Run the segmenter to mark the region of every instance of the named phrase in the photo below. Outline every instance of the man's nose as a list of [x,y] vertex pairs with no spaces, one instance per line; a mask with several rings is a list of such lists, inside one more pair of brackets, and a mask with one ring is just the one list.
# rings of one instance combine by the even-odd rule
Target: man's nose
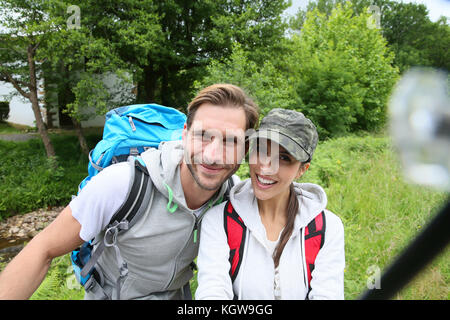
[[203,149],[203,162],[207,164],[222,164],[223,156],[223,149],[222,140],[216,138],[212,138],[212,140],[206,144]]

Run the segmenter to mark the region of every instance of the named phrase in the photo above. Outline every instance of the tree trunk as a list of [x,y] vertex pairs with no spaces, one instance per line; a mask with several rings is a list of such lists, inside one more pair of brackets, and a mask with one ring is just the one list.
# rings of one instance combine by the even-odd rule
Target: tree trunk
[[81,149],[82,152],[86,155],[90,154],[89,153],[89,149],[85,138],[82,131],[82,127],[80,122],[74,118],[72,118],[72,122],[76,131],[79,142]]
[[37,84],[35,63],[34,56],[35,49],[33,45],[29,45],[27,49],[28,65],[29,66],[30,80],[29,91],[30,89],[29,99],[32,105],[32,109],[35,117],[36,123],[37,128],[43,142],[48,158],[55,156],[55,152],[52,144],[49,137],[47,129],[42,117],[39,106],[37,90]]
[[144,75],[142,80],[138,82],[138,90],[137,103],[147,103],[156,102],[155,97],[157,83],[158,75],[153,69],[151,65],[149,65],[144,67]]

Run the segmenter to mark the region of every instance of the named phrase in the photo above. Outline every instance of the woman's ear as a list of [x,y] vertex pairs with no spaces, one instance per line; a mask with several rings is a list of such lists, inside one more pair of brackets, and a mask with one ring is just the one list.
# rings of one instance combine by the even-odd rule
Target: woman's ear
[[308,162],[309,163],[301,164],[297,174],[295,180],[299,179],[309,168],[310,167],[310,163]]

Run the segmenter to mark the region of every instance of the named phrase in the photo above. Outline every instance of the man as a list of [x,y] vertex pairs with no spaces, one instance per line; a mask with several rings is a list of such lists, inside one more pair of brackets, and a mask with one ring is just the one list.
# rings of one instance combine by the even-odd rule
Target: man
[[[152,181],[154,192],[150,207],[129,230],[116,238],[120,254],[127,263],[129,273],[120,287],[115,284],[120,275],[115,260],[117,254],[112,247],[106,247],[95,268],[102,275],[103,283],[86,292],[85,299],[108,299],[118,297],[122,299],[180,299],[186,296],[186,285],[192,277],[191,265],[198,252],[197,230],[199,222],[208,208],[222,199],[226,190],[226,181],[238,169],[240,161],[245,153],[243,139],[246,130],[254,128],[258,119],[258,108],[239,87],[227,84],[216,84],[202,90],[188,106],[188,114],[181,142],[163,142],[159,148],[146,151],[142,155]],[[94,177],[48,227],[33,238],[30,242],[11,262],[0,275],[0,299],[20,299],[29,298],[44,279],[53,258],[69,253],[101,232],[109,222],[113,213],[123,204],[130,182],[130,164],[120,163],[108,167]]]

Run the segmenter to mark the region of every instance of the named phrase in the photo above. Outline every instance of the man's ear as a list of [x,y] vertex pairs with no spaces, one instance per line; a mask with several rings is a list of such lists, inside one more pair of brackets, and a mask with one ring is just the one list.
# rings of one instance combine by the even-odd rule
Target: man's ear
[[299,179],[309,168],[310,167],[310,163],[309,162],[302,165],[303,164],[301,164],[297,174],[295,180]]
[[186,141],[187,131],[187,124],[185,123],[183,128],[182,135],[182,141],[184,142]]

